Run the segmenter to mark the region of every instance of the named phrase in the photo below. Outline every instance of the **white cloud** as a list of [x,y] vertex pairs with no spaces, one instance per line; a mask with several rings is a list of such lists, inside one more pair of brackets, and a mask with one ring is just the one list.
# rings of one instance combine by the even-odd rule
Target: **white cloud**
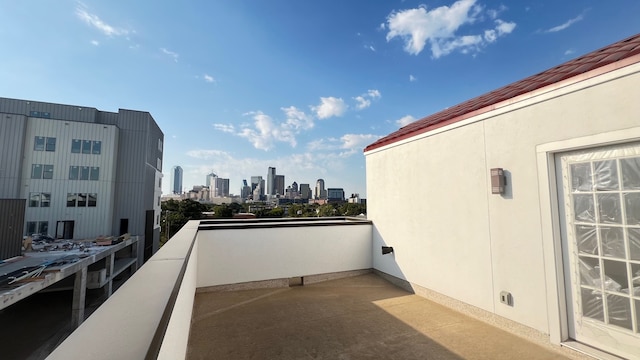
[[564,54],[565,55],[570,55],[576,52],[572,49],[569,49],[565,51]]
[[213,124],[214,128],[217,130],[224,132],[231,133],[235,133],[235,128],[233,125],[229,124],[223,124],[215,123],[217,124]]
[[219,150],[205,150],[200,149],[196,150],[191,150],[187,152],[188,156],[193,158],[206,160],[211,159],[230,159],[231,157],[227,152]]
[[340,157],[348,157],[359,152],[362,152],[366,146],[381,138],[380,136],[371,134],[346,134],[339,138],[331,138],[321,139],[310,142],[307,146],[308,150],[313,152],[320,151],[338,151],[337,155]]
[[556,32],[564,30],[572,25],[577,22],[581,21],[584,17],[582,14],[578,16],[569,20],[562,24],[549,29],[545,32]]
[[278,123],[270,116],[260,111],[245,113],[244,116],[251,116],[254,121],[253,124],[243,124],[238,130],[233,124],[221,124],[217,123],[213,125],[216,130],[232,134],[247,139],[257,149],[266,150],[270,150],[274,147],[276,142],[283,142],[288,143],[292,148],[297,146],[296,135],[302,131],[313,128],[314,124],[314,120],[312,116],[307,114],[293,106],[280,108],[285,113],[286,121]]
[[409,80],[410,82],[414,82],[417,81],[417,78],[414,76],[410,74],[409,76]]
[[95,46],[99,46],[99,42],[97,40],[93,40],[92,39],[91,44]]
[[459,30],[462,26],[479,22],[482,18],[483,7],[476,4],[476,0],[460,0],[449,6],[443,6],[429,10],[424,5],[417,8],[393,12],[387,17],[386,27],[388,31],[386,38],[388,42],[397,36],[404,41],[404,50],[410,54],[416,55],[423,51],[425,46],[429,43],[432,56],[436,58],[446,55],[455,50],[459,50],[464,53],[476,52],[488,43],[495,42],[498,37],[512,32],[516,24],[512,22],[506,22],[495,18],[500,10],[487,10],[487,15],[494,20],[495,25],[494,29],[486,29],[481,34],[471,35],[458,35]]
[[357,102],[356,108],[359,110],[365,109],[371,105],[371,101],[362,96],[358,96],[353,99]]
[[371,101],[377,99],[381,98],[381,92],[380,94],[379,90],[374,89],[370,89],[366,93],[359,96],[352,98],[357,102],[356,107],[356,109],[361,110],[367,108],[371,105]]
[[90,26],[98,30],[107,36],[111,37],[116,36],[126,36],[131,32],[128,30],[123,28],[115,27],[106,23],[97,16],[97,15],[89,13],[83,5],[77,7],[75,13],[78,18],[83,21]]
[[206,82],[211,83],[215,82],[215,79],[211,76],[207,74],[206,75],[205,73],[203,77]]
[[319,119],[324,119],[336,116],[337,117],[341,116],[347,111],[347,106],[342,98],[328,97],[320,97],[321,103],[317,106],[312,106],[311,108],[316,114]]
[[175,52],[169,50],[165,48],[160,48],[161,52],[173,58],[173,61],[177,63],[178,62],[179,54]]
[[294,130],[306,130],[310,129],[314,127],[314,120],[312,116],[307,114],[293,106],[291,106],[286,108],[284,107],[280,109],[285,113],[286,118],[285,127]]
[[407,115],[395,121],[396,125],[399,127],[403,127],[417,120],[417,119],[410,115]]
[[377,50],[371,45],[365,45],[365,49],[366,48],[374,52]]

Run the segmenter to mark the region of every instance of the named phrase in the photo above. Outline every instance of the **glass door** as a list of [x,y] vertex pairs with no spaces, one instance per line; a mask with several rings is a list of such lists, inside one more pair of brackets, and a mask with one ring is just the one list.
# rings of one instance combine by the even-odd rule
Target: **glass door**
[[579,341],[608,352],[630,358],[640,359],[640,144],[603,148],[560,155],[562,184],[561,201],[565,215],[563,247],[565,262],[564,266],[570,280],[567,289],[570,336]]

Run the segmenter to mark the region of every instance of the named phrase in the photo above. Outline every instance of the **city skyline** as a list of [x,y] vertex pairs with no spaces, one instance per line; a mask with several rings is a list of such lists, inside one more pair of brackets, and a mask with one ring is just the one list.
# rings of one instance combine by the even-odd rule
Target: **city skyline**
[[[227,186],[233,179],[220,178],[213,170],[207,174],[203,183],[198,183],[183,187],[182,193],[187,193],[190,191],[199,189],[203,186],[210,188],[212,183],[211,179],[226,181],[226,191],[221,195],[216,191],[210,189],[211,193],[211,197],[238,196],[244,199],[246,198],[243,194],[243,189],[246,185],[251,188],[251,193],[255,188],[256,183],[259,187],[261,181],[264,188],[264,195],[276,195],[284,197],[290,189],[302,196],[303,186],[306,192],[308,191],[310,195],[309,199],[327,198],[329,187],[325,185],[324,179],[319,178],[314,181],[308,182],[293,180],[288,182],[286,174],[277,174],[277,169],[271,166],[267,168],[267,177],[263,179],[262,175],[252,175],[248,177],[245,176],[241,181],[241,186],[235,191]],[[266,185],[272,170],[274,177],[274,185],[277,184],[277,178],[280,177],[284,178],[284,183],[280,192],[274,189],[274,193],[269,193],[268,185]],[[341,189],[344,195],[359,194],[346,192],[339,184],[330,188]],[[176,169],[183,170],[179,164],[172,166],[172,174],[176,173]],[[173,191],[173,179],[171,183]],[[177,194],[172,191],[171,194]]]

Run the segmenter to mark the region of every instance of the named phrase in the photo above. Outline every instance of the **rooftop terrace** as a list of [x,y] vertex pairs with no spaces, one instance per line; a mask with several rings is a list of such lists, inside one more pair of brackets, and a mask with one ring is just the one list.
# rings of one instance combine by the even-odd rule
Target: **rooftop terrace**
[[385,358],[406,359],[540,359],[581,358],[578,353],[549,344],[544,336],[533,341],[514,335],[508,326],[500,329],[410,292],[402,281],[373,269],[372,254],[382,250],[372,248],[373,225],[370,221],[352,218],[320,218],[316,219],[207,221],[190,221],[64,342],[50,355],[49,359],[89,358],[94,359],[227,359],[334,359]]

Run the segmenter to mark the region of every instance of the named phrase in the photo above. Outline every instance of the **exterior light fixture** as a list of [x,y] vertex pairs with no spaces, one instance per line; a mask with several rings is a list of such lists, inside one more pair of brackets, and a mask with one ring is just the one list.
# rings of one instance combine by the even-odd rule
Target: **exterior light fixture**
[[394,252],[394,251],[393,247],[383,246],[382,247],[382,255],[388,254]]
[[503,168],[493,168],[490,170],[491,178],[491,188],[492,194],[504,194],[506,185],[506,179]]

